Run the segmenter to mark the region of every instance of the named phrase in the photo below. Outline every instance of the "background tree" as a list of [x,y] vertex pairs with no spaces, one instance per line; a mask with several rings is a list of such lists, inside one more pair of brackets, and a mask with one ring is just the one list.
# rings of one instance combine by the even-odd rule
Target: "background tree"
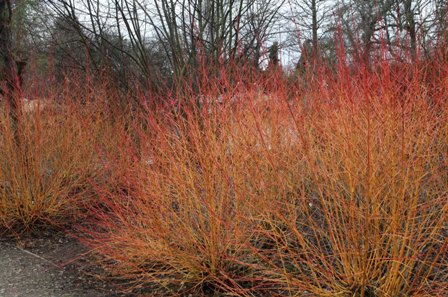
[[14,136],[17,144],[20,145],[19,132],[19,116],[21,112],[22,99],[20,94],[21,90],[20,82],[25,65],[25,61],[16,60],[13,53],[12,32],[14,5],[10,0],[0,0],[0,53],[1,57],[0,72],[0,77],[3,84],[1,89],[5,100],[9,108],[9,112]]
[[[105,1],[87,0],[48,0],[44,2],[33,0],[2,0],[2,24],[8,23],[8,6],[14,12],[9,25],[2,25],[5,29],[2,34],[2,53],[12,52],[15,60],[24,61],[31,49],[43,61],[54,55],[59,80],[71,69],[107,74],[124,91],[137,82],[146,88],[157,89],[160,85],[174,86],[175,77],[196,79],[198,72],[208,71],[210,75],[219,75],[217,68],[232,65],[250,65],[255,70],[259,70],[269,63],[269,50],[267,46],[277,39],[279,63],[285,58],[285,50],[289,49],[295,65],[297,60],[304,61],[332,63],[336,61],[336,44],[342,40],[351,62],[361,62],[368,65],[385,43],[391,58],[404,61],[407,54],[410,60],[415,60],[421,49],[427,56],[431,51],[431,41],[448,39],[446,16],[446,2],[438,0],[380,0],[376,1],[358,0],[342,0],[336,3],[328,0],[246,0],[109,0]],[[285,42],[279,35],[289,33],[289,39]],[[342,29],[341,39],[335,39],[335,34]],[[7,55],[2,54],[2,63],[8,60]],[[21,64],[13,63],[17,73]],[[310,40],[305,48],[303,40]],[[46,67],[42,61],[39,67]]]
[[330,17],[332,12],[331,2],[326,0],[292,0],[291,15],[288,17],[295,26],[294,34],[296,38],[299,37],[299,43],[302,44],[304,40],[310,40],[312,51],[307,54],[309,58],[318,59],[320,46],[320,40],[325,38],[329,32]]
[[375,49],[375,46],[381,44],[376,34],[380,28],[379,24],[391,10],[396,0],[381,0],[377,1],[355,0],[351,0],[347,1],[343,0],[339,9],[340,17],[342,21],[343,31],[349,42],[353,56],[357,58],[357,63],[361,63],[365,65],[370,65],[373,50]]
[[279,46],[278,42],[275,42],[270,46],[269,51],[269,67],[267,68],[271,67],[276,68],[279,64]]

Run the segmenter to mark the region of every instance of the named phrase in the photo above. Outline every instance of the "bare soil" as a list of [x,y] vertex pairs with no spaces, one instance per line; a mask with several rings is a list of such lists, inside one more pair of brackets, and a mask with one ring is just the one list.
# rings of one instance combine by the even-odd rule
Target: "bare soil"
[[94,277],[97,273],[91,265],[87,265],[87,258],[89,254],[85,247],[72,238],[64,234],[51,232],[43,233],[38,236],[31,236],[17,240],[6,238],[0,238],[0,297],[124,297],[129,295],[118,293],[118,288],[114,288],[107,282]]

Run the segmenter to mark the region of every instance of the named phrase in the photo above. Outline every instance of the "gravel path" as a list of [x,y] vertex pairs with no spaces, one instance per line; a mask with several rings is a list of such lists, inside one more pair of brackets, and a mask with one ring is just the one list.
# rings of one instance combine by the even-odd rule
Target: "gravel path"
[[84,250],[78,243],[66,237],[61,238],[41,239],[33,239],[26,242],[22,242],[18,244],[9,240],[4,240],[0,239],[0,297],[99,297],[124,296],[115,293],[103,283],[87,275],[81,271],[82,265],[80,256]]

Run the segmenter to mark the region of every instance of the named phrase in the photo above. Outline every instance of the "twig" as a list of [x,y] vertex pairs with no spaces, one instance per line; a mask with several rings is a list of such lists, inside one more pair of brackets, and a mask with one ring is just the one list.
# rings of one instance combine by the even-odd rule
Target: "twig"
[[24,249],[19,247],[20,246],[16,246],[16,248],[23,252],[24,252],[39,259],[44,261],[48,263],[57,268],[61,269],[62,268],[58,265],[36,254]]

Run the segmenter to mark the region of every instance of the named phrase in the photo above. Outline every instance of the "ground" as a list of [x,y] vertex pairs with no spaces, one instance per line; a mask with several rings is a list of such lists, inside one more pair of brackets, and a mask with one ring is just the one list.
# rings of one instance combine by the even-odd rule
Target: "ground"
[[43,236],[26,238],[18,241],[10,239],[0,238],[0,297],[107,297],[130,296],[116,293],[118,288],[113,288],[109,284],[94,277],[86,264],[86,249],[73,239],[63,234],[44,234]]

